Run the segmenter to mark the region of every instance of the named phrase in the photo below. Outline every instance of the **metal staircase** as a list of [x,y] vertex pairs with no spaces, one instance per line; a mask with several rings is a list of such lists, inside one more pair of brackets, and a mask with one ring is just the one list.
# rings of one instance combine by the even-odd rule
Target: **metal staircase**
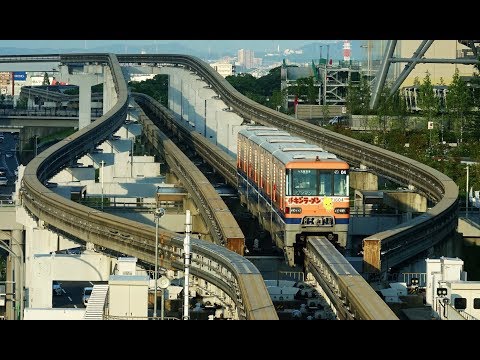
[[84,320],[103,320],[103,315],[104,309],[109,286],[108,284],[103,284],[99,285],[94,285],[92,292],[87,304],[86,311],[84,316]]

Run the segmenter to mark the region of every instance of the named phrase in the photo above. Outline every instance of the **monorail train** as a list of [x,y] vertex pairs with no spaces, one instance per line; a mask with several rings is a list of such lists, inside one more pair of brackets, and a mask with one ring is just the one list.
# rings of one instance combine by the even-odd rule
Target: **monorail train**
[[321,235],[343,247],[346,243],[349,218],[349,165],[332,154],[315,145],[308,144],[305,140],[275,128],[260,126],[245,126],[238,132],[237,147],[237,166],[238,184],[241,202],[257,217],[261,225],[269,232],[277,246],[283,249],[290,266],[303,263],[303,249],[306,244],[306,236]]

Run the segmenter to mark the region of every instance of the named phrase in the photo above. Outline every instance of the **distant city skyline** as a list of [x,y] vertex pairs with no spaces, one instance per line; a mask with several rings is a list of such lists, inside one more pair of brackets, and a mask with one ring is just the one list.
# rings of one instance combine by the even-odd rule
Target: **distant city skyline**
[[249,49],[256,51],[273,51],[280,47],[280,50],[291,48],[298,48],[311,43],[321,42],[324,43],[333,43],[343,40],[90,40],[0,40],[0,47],[8,47],[38,49],[47,48],[62,50],[77,49],[89,49],[114,45],[133,46],[148,46],[156,44],[160,45],[165,44],[177,43],[197,51],[201,50],[206,51],[210,50],[215,52],[222,51],[235,51],[242,48]]

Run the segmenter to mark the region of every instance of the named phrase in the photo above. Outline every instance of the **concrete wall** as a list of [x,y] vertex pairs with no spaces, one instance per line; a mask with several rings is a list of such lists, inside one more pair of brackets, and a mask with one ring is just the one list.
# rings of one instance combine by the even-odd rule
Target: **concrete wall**
[[4,206],[6,207],[0,206],[0,230],[15,230],[13,229],[22,230],[23,228],[22,224],[17,223],[16,216],[16,207],[14,206]]
[[26,308],[24,312],[24,320],[83,320],[86,310],[85,308],[54,308],[50,309],[38,308]]
[[476,223],[467,219],[462,218],[458,218],[458,232],[463,234],[464,237],[471,238],[480,238],[480,226]]
[[348,236],[358,236],[363,235],[367,236],[383,231],[387,230],[405,221],[402,215],[393,215],[389,216],[350,216],[350,222],[348,228]]
[[412,192],[384,192],[383,201],[385,204],[402,212],[427,212],[427,199],[419,194]]
[[378,190],[378,176],[374,174],[367,172],[359,172],[351,171],[349,176],[350,178],[350,187],[360,190],[369,190],[374,191]]
[[80,255],[46,254],[34,255],[28,259],[30,263],[30,280],[28,283],[28,306],[36,308],[52,308],[52,280],[77,281],[107,281],[112,269],[111,260],[107,256],[92,252],[86,252]]
[[67,168],[62,170],[57,174],[53,176],[49,181],[61,184],[59,183],[64,183],[76,181],[80,182],[81,186],[95,181],[95,168],[81,167],[83,168]]
[[181,68],[175,68],[165,67],[158,70],[158,72],[169,75],[169,107],[176,115],[177,121],[186,123],[195,131],[203,135],[214,144],[219,146],[231,155],[236,154],[237,133],[234,129],[243,123],[243,118],[232,112],[228,111],[228,107],[221,99],[217,97],[214,91],[207,87],[207,83],[202,81],[197,75]]

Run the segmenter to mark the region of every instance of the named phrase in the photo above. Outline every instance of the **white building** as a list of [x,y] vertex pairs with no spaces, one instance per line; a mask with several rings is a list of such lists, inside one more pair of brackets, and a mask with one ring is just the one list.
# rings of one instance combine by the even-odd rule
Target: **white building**
[[254,66],[254,51],[251,50],[241,49],[237,51],[238,59],[239,64],[247,69],[253,68]]
[[221,76],[225,78],[227,76],[235,75],[235,65],[231,63],[219,62],[215,62],[217,63],[211,63],[210,66],[216,70]]
[[426,288],[425,299],[427,304],[430,305],[440,319],[480,319],[480,281],[467,281],[467,275],[463,268],[463,261],[458,258],[452,258],[442,257],[439,259],[426,259]]
[[130,78],[130,82],[131,81],[139,82],[154,78],[155,74],[131,74]]

